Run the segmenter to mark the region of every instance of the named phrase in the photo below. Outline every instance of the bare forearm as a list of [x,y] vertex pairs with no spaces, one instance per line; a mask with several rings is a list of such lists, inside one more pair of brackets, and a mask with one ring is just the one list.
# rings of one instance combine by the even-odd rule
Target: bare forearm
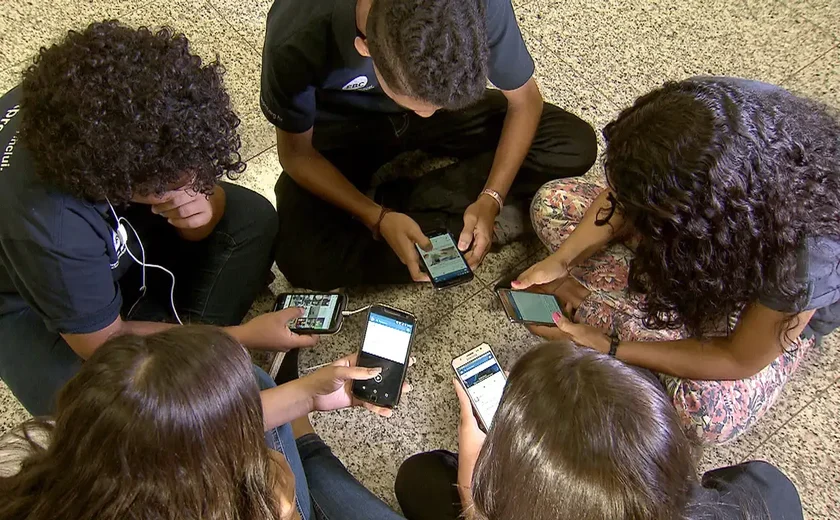
[[[532,144],[543,111],[543,100],[535,84],[533,84],[533,91],[529,91],[526,101],[519,103],[509,102],[500,138],[495,155],[493,164],[485,186],[499,193],[504,197],[508,192]],[[524,88],[530,89],[527,83]]]
[[333,165],[316,150],[312,149],[304,154],[290,154],[281,161],[286,174],[290,175],[295,182],[308,191],[331,204],[340,208],[357,217],[368,227],[372,227],[378,219],[381,207],[363,194]]
[[732,380],[750,377],[762,369],[761,363],[751,359],[738,359],[733,353],[733,349],[726,338],[710,338],[706,340],[690,338],[682,340],[655,342],[620,342],[617,352],[617,357],[625,362],[661,373],[681,378],[700,380]]
[[269,430],[292,421],[307,414],[313,410],[313,404],[311,392],[307,388],[305,383],[301,378],[274,388],[261,391],[261,397],[265,431]]

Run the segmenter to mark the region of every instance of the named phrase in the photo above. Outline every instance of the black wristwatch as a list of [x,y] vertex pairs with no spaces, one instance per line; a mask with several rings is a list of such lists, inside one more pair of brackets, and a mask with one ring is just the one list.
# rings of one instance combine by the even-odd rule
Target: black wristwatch
[[612,357],[616,356],[617,349],[620,342],[620,339],[617,333],[614,330],[610,336],[610,345],[608,354]]

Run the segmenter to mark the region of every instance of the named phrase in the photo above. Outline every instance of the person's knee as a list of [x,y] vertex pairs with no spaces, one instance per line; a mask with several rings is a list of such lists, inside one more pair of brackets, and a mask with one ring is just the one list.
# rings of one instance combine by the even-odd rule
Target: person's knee
[[[575,175],[580,175],[587,172],[597,160],[598,146],[596,134],[592,125],[575,115],[565,111],[550,103],[545,103],[539,129],[540,137],[554,142],[549,142],[545,147],[548,153],[546,153],[547,166],[566,173],[571,172]],[[557,153],[550,153],[553,149]]]
[[418,487],[431,481],[437,482],[447,480],[453,476],[457,477],[457,459],[455,455],[444,451],[432,451],[415,454],[404,461],[398,470],[395,482],[395,493],[398,498],[409,496],[417,491]]
[[258,193],[244,187],[228,183],[222,183],[226,196],[224,224],[225,230],[234,235],[246,233],[271,246],[278,231],[277,213],[270,201]]

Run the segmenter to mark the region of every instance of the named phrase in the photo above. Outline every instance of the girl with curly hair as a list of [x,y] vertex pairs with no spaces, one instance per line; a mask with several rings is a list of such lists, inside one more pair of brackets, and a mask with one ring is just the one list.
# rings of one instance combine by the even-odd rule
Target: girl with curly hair
[[640,98],[604,129],[606,188],[583,182],[555,181],[544,186],[532,203],[532,221],[540,238],[553,254],[524,272],[511,286],[555,292],[573,314],[573,322],[555,314],[556,327],[536,327],[533,332],[546,337],[564,337],[658,373],[679,411],[707,442],[728,442],[747,430],[769,409],[807,351],[823,336],[840,326],[840,122],[827,108],[771,85],[731,78],[698,78],[666,85]]

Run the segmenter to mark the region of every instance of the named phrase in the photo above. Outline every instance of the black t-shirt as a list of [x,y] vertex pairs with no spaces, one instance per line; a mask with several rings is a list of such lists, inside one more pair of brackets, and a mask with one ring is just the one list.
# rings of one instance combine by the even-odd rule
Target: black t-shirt
[[776,467],[764,461],[750,461],[738,465],[721,468],[707,472],[702,477],[701,486],[697,486],[693,492],[692,503],[688,512],[690,517],[707,520],[739,520],[743,519],[780,520],[803,520],[803,512],[800,497],[793,483]]
[[32,157],[17,137],[21,114],[19,107],[20,91],[19,86],[0,98],[0,145],[2,152],[0,163],[0,252],[0,315],[32,307],[43,319],[48,329],[61,333],[88,333],[97,331],[111,324],[120,313],[122,298],[117,281],[132,263],[117,229],[118,224],[107,203],[91,203],[58,191],[42,183],[36,174]]
[[[277,0],[269,11],[263,54],[261,85],[261,107],[268,120],[280,129],[298,134],[312,128],[316,120],[337,120],[362,112],[396,113],[406,111],[386,96],[378,84],[371,59],[359,55],[353,44],[357,34],[355,12],[356,0]],[[485,0],[489,56],[489,81],[502,90],[513,90],[525,84],[533,76],[534,64],[522,38],[510,0]]]

